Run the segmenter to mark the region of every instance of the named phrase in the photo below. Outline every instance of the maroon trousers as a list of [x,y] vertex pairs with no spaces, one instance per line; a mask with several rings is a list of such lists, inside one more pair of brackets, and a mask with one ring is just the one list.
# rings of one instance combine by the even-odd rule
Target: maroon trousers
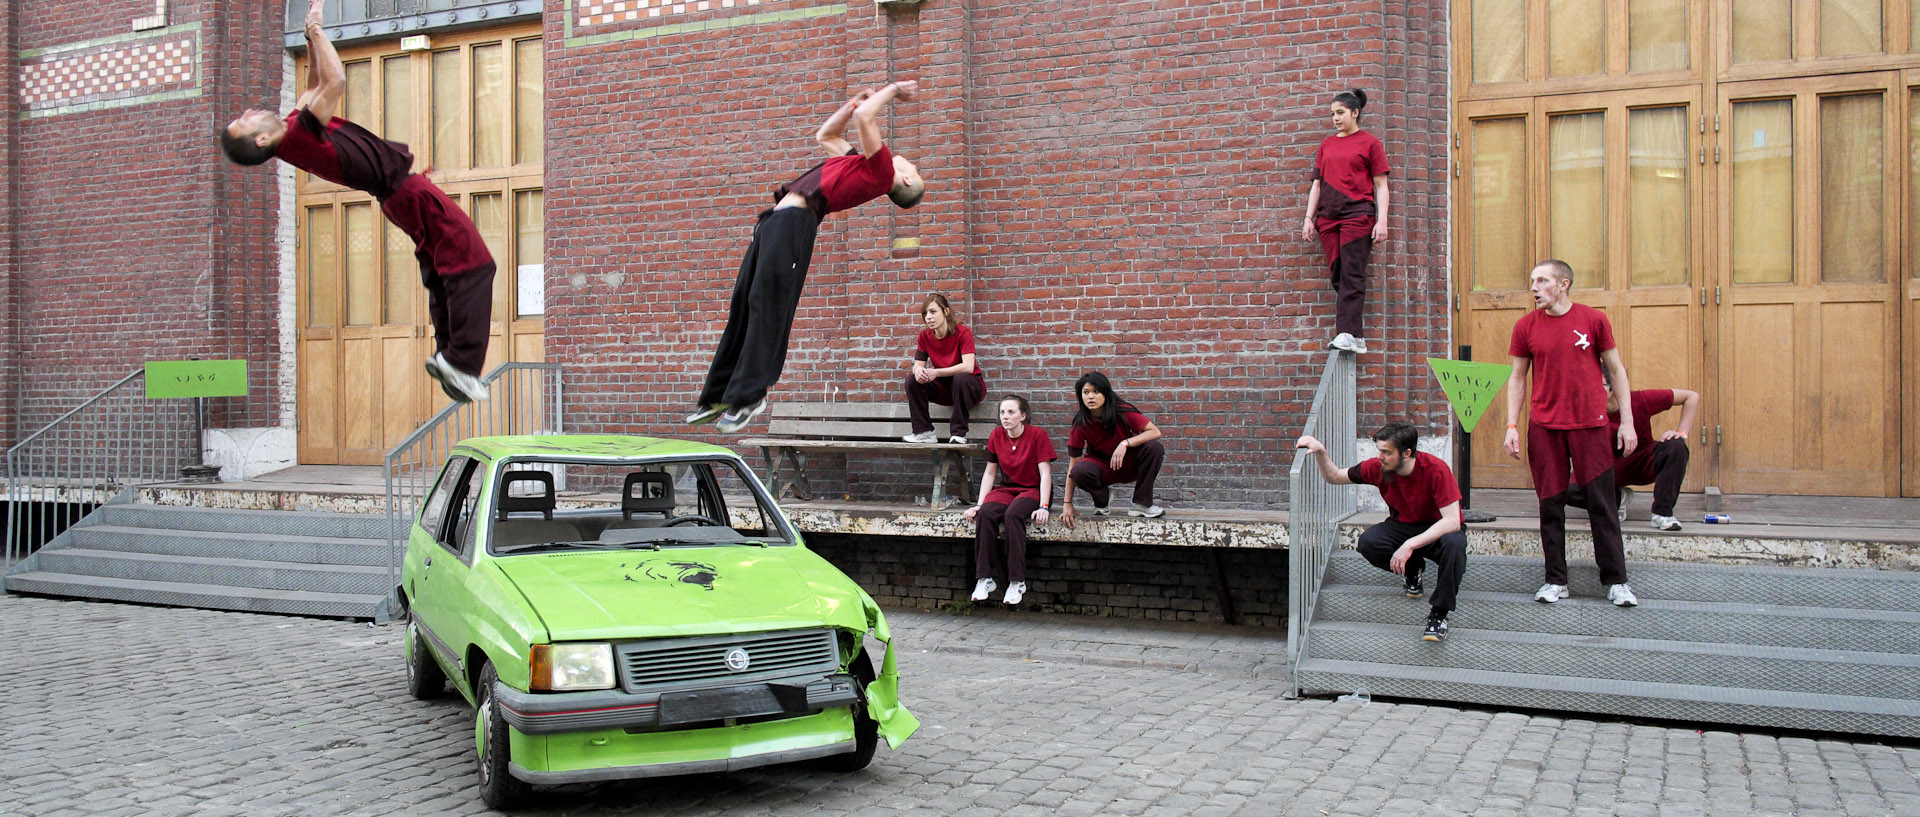
[[423,284],[429,295],[429,311],[434,330],[437,352],[456,369],[476,377],[482,374],[490,336],[495,264],[490,261],[478,269],[456,275],[444,276],[436,274],[430,261],[423,257],[420,261]]
[[1597,566],[1603,585],[1626,583],[1624,547],[1617,513],[1618,497],[1614,480],[1612,437],[1607,426],[1582,429],[1549,429],[1536,424],[1530,426],[1527,435],[1527,459],[1539,500],[1545,583],[1567,585],[1565,514],[1571,488],[1578,487],[1586,501]]
[[1024,582],[1027,538],[1026,526],[1031,516],[1040,506],[1036,491],[1021,493],[1009,503],[985,501],[976,515],[975,569],[976,579],[992,577],[992,559],[998,540],[1004,538],[1009,583]]
[[1317,219],[1316,223],[1330,270],[1330,282],[1336,291],[1336,332],[1349,334],[1357,338],[1364,338],[1363,314],[1372,243],[1371,234],[1375,224],[1375,217],[1370,214],[1340,219]]
[[1158,439],[1141,446],[1130,447],[1122,461],[1122,469],[1111,469],[1110,456],[1089,450],[1086,457],[1075,462],[1069,472],[1069,479],[1088,494],[1098,507],[1106,507],[1110,500],[1110,485],[1135,482],[1132,502],[1142,506],[1153,506],[1154,485],[1165,458],[1164,446]]
[[931,432],[934,427],[929,407],[930,403],[953,407],[949,423],[951,436],[965,437],[970,429],[969,416],[971,409],[982,401],[986,391],[983,377],[979,375],[964,373],[938,378],[929,383],[920,383],[909,373],[906,378],[904,387],[909,406],[912,432],[916,433]]

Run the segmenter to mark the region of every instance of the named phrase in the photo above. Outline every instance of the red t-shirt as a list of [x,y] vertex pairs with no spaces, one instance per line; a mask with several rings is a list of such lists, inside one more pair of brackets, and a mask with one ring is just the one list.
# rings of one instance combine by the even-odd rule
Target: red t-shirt
[[999,471],[995,486],[1037,491],[1041,484],[1038,464],[1056,459],[1057,454],[1048,434],[1043,430],[1028,424],[1018,439],[1010,438],[1004,426],[995,426],[986,445],[986,457],[989,463],[997,465]]
[[1375,195],[1373,177],[1391,173],[1383,144],[1370,133],[1361,130],[1347,136],[1330,136],[1323,140],[1316,153],[1312,179],[1323,182],[1318,216],[1332,218],[1346,217],[1343,208],[1355,202],[1373,203]]
[[1567,313],[1556,317],[1536,308],[1522,317],[1513,328],[1509,349],[1510,356],[1531,359],[1531,423],[1550,429],[1577,429],[1601,427],[1607,425],[1606,396],[1601,375],[1602,365],[1601,354],[1616,347],[1609,320],[1598,310],[1576,302]]
[[1121,440],[1132,437],[1146,430],[1151,421],[1134,407],[1122,405],[1119,409],[1118,421],[1111,426],[1096,422],[1090,425],[1075,424],[1070,431],[1068,446],[1069,457],[1093,456],[1103,459],[1110,459],[1114,450]]
[[818,217],[822,218],[831,213],[850,209],[889,192],[893,186],[894,173],[891,152],[884,144],[871,156],[865,156],[857,149],[852,149],[845,155],[828,159],[777,190],[774,196],[776,202],[790,193],[799,193],[806,198],[808,208]]
[[[1632,455],[1617,460],[1616,468],[1650,459],[1653,451],[1654,436],[1651,427],[1651,417],[1673,408],[1674,391],[1666,389],[1632,390],[1630,401],[1638,444]],[[1620,414],[1616,411],[1608,413],[1609,440],[1614,439],[1620,424]]]
[[[965,354],[977,354],[973,333],[963,324],[957,324],[954,331],[943,338],[937,337],[932,329],[922,329],[917,338],[916,359],[928,361],[934,368],[945,368],[959,364]],[[978,364],[976,356],[976,362],[971,374],[978,375],[985,374]]]
[[1430,524],[1441,519],[1441,508],[1461,500],[1456,478],[1443,460],[1423,452],[1416,452],[1413,471],[1404,477],[1386,472],[1383,464],[1377,457],[1364,460],[1348,469],[1348,477],[1352,482],[1373,485],[1379,488],[1394,520],[1405,523]]
[[356,124],[336,116],[324,125],[303,106],[287,116],[285,135],[274,151],[278,158],[325,180],[371,194],[380,199],[388,198],[410,174],[414,158],[406,145],[380,138]]

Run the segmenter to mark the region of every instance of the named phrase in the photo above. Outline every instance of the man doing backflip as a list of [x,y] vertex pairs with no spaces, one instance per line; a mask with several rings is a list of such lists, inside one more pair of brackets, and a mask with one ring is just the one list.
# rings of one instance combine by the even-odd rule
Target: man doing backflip
[[1536,308],[1521,318],[1512,331],[1509,349],[1513,367],[1507,386],[1507,424],[1503,448],[1512,458],[1520,458],[1518,422],[1531,371],[1531,410],[1527,439],[1527,461],[1539,500],[1545,581],[1534,600],[1549,604],[1569,596],[1565,548],[1565,511],[1571,488],[1578,488],[1587,499],[1596,561],[1609,601],[1624,608],[1638,603],[1627,582],[1613,470],[1616,439],[1620,456],[1631,456],[1638,444],[1631,403],[1622,403],[1617,434],[1610,440],[1606,398],[1601,372],[1604,365],[1617,389],[1629,391],[1627,374],[1605,313],[1571,300],[1572,270],[1564,261],[1550,260],[1538,263],[1530,273],[1530,290]]
[[[814,137],[830,158],[774,191],[775,206],[760,213],[753,238],[742,261],[730,302],[728,319],[694,412],[685,419],[689,425],[715,421],[720,432],[736,433],[765,409],[765,394],[778,380],[786,358],[789,336],[820,223],[828,214],[852,208],[885,194],[901,209],[917,205],[925,189],[918,170],[911,162],[888,151],[874,117],[893,99],[910,100],[919,86],[910,79],[854,95],[819,127]],[[854,124],[862,148],[854,150],[843,136],[849,123]]]
[[374,195],[387,219],[413,240],[435,332],[436,352],[425,365],[451,399],[463,402],[488,399],[487,389],[479,379],[489,339],[495,262],[470,217],[426,177],[412,172],[414,158],[407,145],[384,140],[356,124],[334,115],[340,108],[346,89],[345,68],[322,27],[323,0],[311,0],[305,22],[310,64],[308,88],[299,97],[295,111],[283,118],[268,110],[249,109],[226,126],[221,135],[223,151],[240,165],[258,165],[273,157],[325,180]]
[[1409,423],[1396,421],[1383,426],[1374,436],[1379,454],[1342,471],[1335,466],[1323,443],[1310,436],[1302,436],[1295,446],[1313,453],[1321,476],[1330,484],[1367,484],[1377,486],[1390,511],[1388,519],[1363,531],[1356,545],[1359,554],[1377,567],[1403,576],[1406,597],[1419,598],[1423,592],[1421,575],[1428,559],[1436,564],[1436,585],[1430,601],[1430,610],[1422,636],[1425,641],[1442,641],[1450,630],[1446,618],[1453,608],[1467,561],[1467,541],[1462,527],[1459,485],[1447,464],[1435,456],[1417,451],[1417,432]]

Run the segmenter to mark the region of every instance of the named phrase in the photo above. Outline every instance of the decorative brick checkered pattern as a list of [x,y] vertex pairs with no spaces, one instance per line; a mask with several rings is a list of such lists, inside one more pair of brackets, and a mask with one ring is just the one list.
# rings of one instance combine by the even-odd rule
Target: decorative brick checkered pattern
[[[719,9],[743,8],[762,5],[763,0],[696,0],[692,2],[677,2],[673,0],[578,0],[577,6],[579,14],[577,24],[581,26],[602,25],[653,18],[670,17]],[[766,0],[771,4],[778,5],[780,0]]]
[[22,64],[20,68],[21,101],[29,110],[60,106],[79,102],[139,95],[194,82],[195,42],[188,37],[118,45],[82,54],[64,54]]

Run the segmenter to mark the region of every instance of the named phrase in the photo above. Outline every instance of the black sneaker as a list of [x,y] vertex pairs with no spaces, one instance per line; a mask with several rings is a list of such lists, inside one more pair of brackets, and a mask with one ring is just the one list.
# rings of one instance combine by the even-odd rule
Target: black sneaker
[[1407,598],[1414,599],[1421,598],[1424,594],[1424,590],[1419,574],[1408,574],[1405,580],[1404,591]]
[[1449,625],[1444,618],[1430,618],[1428,620],[1422,636],[1423,640],[1431,642],[1440,642],[1445,638],[1449,630]]

